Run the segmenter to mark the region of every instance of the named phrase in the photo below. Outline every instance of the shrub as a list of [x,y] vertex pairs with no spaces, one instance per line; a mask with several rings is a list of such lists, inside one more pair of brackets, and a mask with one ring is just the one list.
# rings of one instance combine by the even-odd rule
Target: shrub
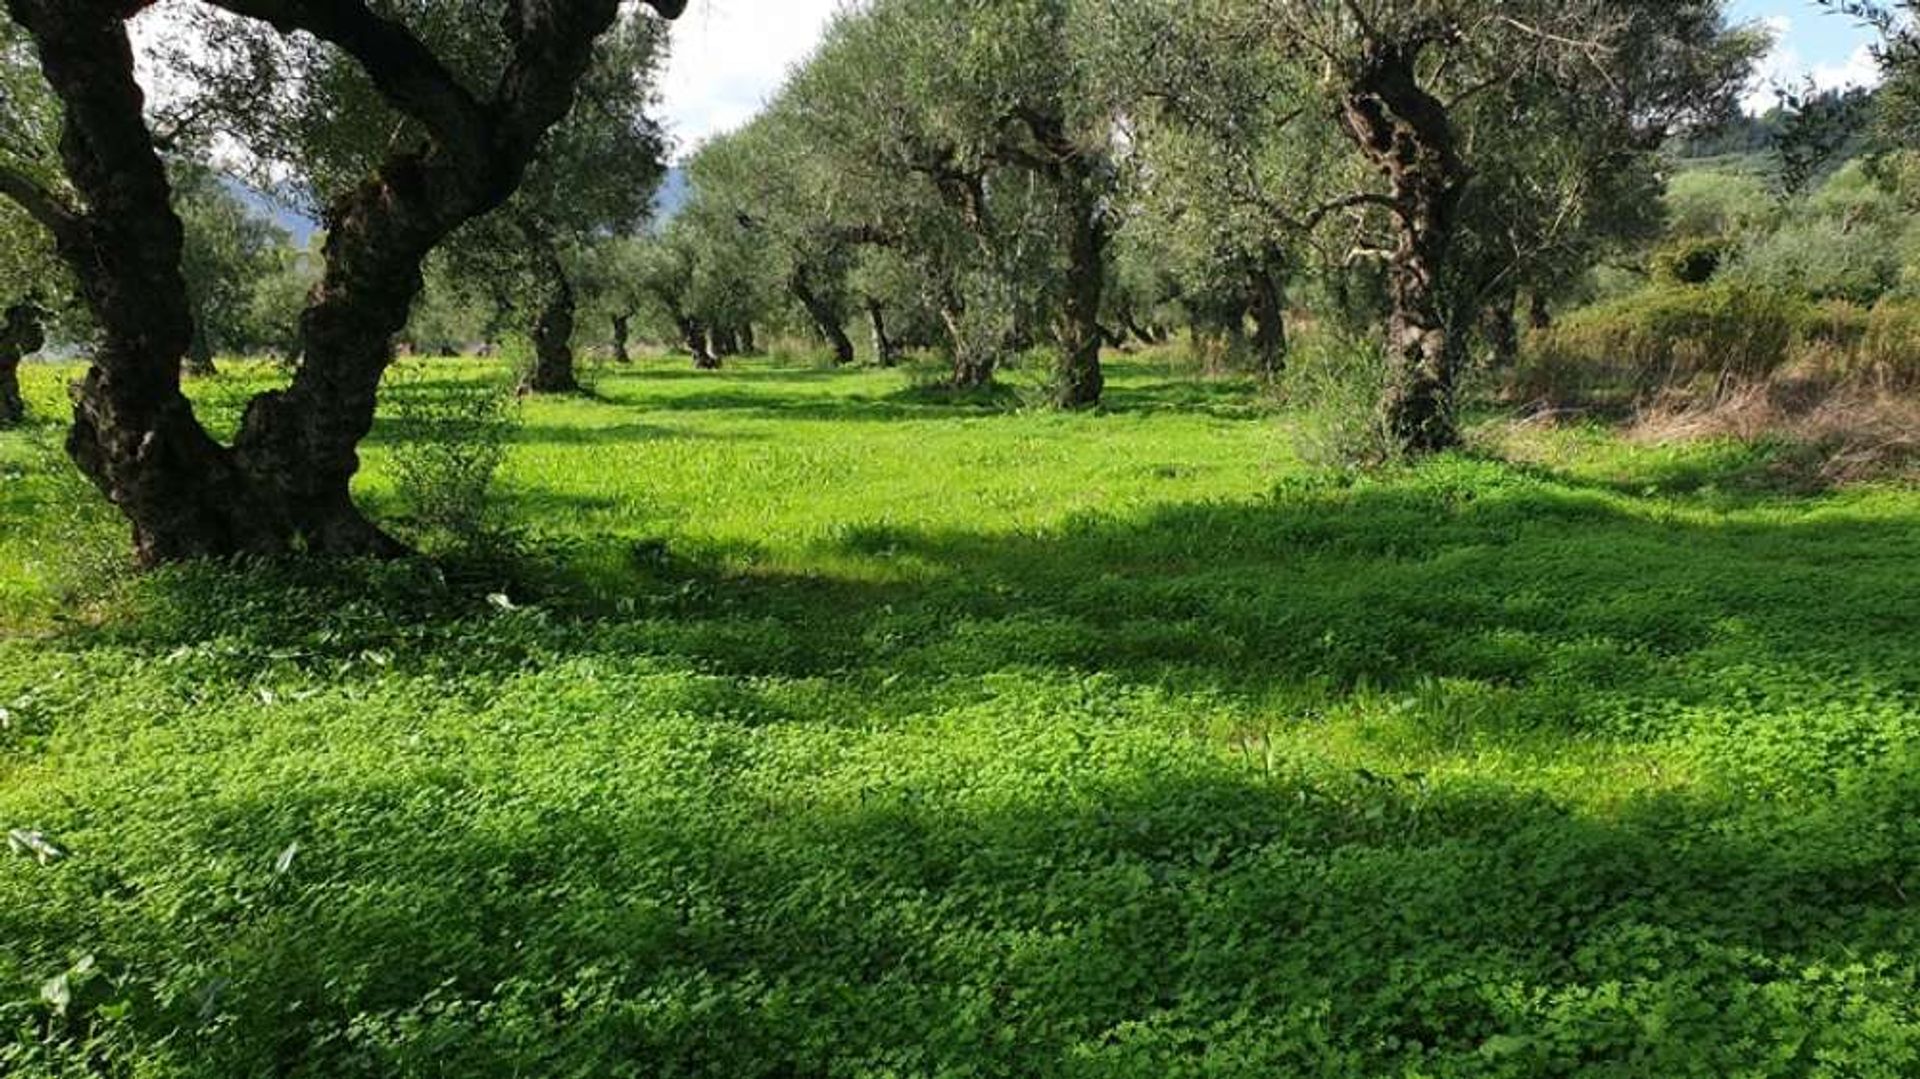
[[1853,373],[1866,376],[1888,388],[1905,389],[1920,388],[1920,300],[1888,299],[1875,306],[1867,317]]
[[1760,179],[1752,175],[1710,171],[1691,171],[1673,177],[1666,198],[1673,233],[1679,235],[1701,237],[1725,237],[1770,227],[1780,214],[1780,205]]
[[494,480],[505,459],[517,420],[518,407],[512,381],[495,377],[475,380],[459,372],[441,372],[426,364],[397,366],[391,413],[397,436],[393,442],[391,472],[404,513],[403,521],[414,542],[427,552],[472,552],[494,546],[503,538],[492,496]]
[[1636,397],[1706,379],[1718,384],[1732,380],[1764,377],[1786,365],[1805,327],[1817,320],[1817,311],[1808,300],[1778,291],[1731,280],[1702,286],[1656,286],[1618,301],[1575,312],[1551,328],[1531,334],[1508,391],[1525,399],[1564,402],[1620,394]]
[[1798,292],[1817,299],[1839,299],[1869,305],[1900,285],[1902,270],[1900,250],[1878,229],[1836,217],[1820,217],[1794,222],[1744,250],[1726,272],[1756,288]]
[[1703,284],[1715,277],[1733,249],[1732,241],[1718,237],[1686,237],[1665,245],[1653,254],[1650,261],[1650,270],[1655,280],[1664,284]]
[[31,481],[35,497],[25,511],[34,517],[35,527],[27,531],[26,561],[44,583],[51,598],[64,610],[89,610],[111,605],[133,579],[135,566],[129,554],[129,528],[125,520],[77,468],[63,447],[63,428],[50,424],[34,428],[25,435],[25,452],[19,478]]
[[1296,452],[1311,465],[1345,470],[1374,466],[1391,460],[1396,454],[1395,444],[1384,425],[1379,406],[1385,387],[1385,359],[1377,342],[1331,334],[1317,334],[1299,341],[1290,353],[1279,389],[1295,415],[1293,430]]

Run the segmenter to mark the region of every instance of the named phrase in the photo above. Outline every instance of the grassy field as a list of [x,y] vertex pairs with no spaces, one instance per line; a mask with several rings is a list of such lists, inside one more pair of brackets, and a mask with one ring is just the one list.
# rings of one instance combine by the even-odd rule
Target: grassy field
[[[940,1077],[1912,1077],[1920,1056],[1920,492],[1887,488],[1790,495],[1769,482],[1775,450],[1722,443],[1633,448],[1596,429],[1534,433],[1507,446],[1360,479],[1311,473],[1248,386],[1131,364],[1097,416],[937,402],[894,374],[750,363],[713,376],[658,362],[601,378],[596,398],[528,403],[502,483],[531,559],[517,566],[192,569],[116,586],[96,551],[103,526],[26,434],[0,437],[0,829],[37,829],[65,858],[0,857],[0,1072],[10,1075]],[[387,506],[392,448],[424,432],[390,419],[368,449],[367,495]],[[229,419],[241,387],[218,381],[195,390]],[[52,371],[32,370],[42,407],[58,396]]]

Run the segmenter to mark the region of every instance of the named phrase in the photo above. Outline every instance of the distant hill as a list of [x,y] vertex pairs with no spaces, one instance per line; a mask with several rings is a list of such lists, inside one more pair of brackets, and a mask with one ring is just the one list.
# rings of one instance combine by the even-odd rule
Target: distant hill
[[269,221],[289,235],[294,246],[303,250],[307,247],[313,235],[321,229],[321,223],[294,206],[288,201],[260,191],[230,176],[222,179],[229,191],[256,216]]
[[669,168],[654,198],[654,219],[656,225],[662,225],[671,220],[681,211],[691,194],[691,186],[683,168],[676,166]]
[[[222,180],[228,190],[256,216],[269,221],[289,235],[294,246],[305,249],[313,236],[323,228],[322,223],[295,206],[288,200],[261,191],[229,175]],[[691,186],[683,169],[676,166],[668,169],[653,200],[653,216],[656,224],[663,224],[677,215],[690,197]]]

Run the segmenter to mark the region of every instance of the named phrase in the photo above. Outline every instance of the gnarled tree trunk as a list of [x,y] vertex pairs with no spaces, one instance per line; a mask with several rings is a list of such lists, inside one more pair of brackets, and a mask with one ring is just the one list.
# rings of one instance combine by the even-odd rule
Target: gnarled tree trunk
[[[4,0],[11,15],[35,40],[43,74],[63,105],[61,160],[86,209],[73,208],[20,174],[0,169],[0,189],[49,227],[101,329],[101,344],[75,394],[75,419],[67,445],[78,466],[132,521],[138,557],[146,563],[247,553],[396,554],[404,549],[365,518],[349,495],[358,444],[371,427],[377,388],[421,281],[421,262],[452,230],[511,196],[545,131],[566,113],[597,37],[617,16],[615,0],[515,4],[513,57],[491,100],[474,98],[405,28],[356,5],[306,5],[267,0],[211,0],[220,7],[329,40],[366,68],[382,94],[433,133],[430,150],[398,153],[329,210],[325,273],[301,319],[305,357],[287,390],[262,394],[249,404],[232,448],[220,446],[200,426],[180,388],[181,367],[195,333],[181,266],[182,235],[161,161],[146,123],[124,19],[144,5],[123,0]],[[652,0],[663,15],[678,15],[684,0]]]
[[43,312],[31,302],[11,305],[5,312],[4,323],[0,325],[0,427],[16,426],[26,419],[26,409],[18,378],[19,368],[25,357],[44,346]]
[[1252,301],[1251,309],[1255,327],[1253,346],[1258,372],[1264,381],[1273,381],[1284,371],[1288,345],[1285,321],[1286,301],[1278,270],[1269,260],[1267,264],[1257,267],[1251,275]]
[[878,365],[890,368],[897,365],[900,357],[898,345],[888,334],[883,307],[877,299],[867,298],[866,307],[871,327],[873,347]]
[[1063,409],[1091,408],[1099,403],[1105,383],[1100,354],[1105,335],[1098,321],[1105,284],[1104,252],[1109,238],[1096,199],[1078,198],[1068,248],[1068,268],[1060,344],[1062,365],[1056,389],[1056,404]]
[[957,390],[972,390],[982,388],[992,384],[997,365],[994,351],[979,341],[966,327],[965,309],[956,302],[941,310],[941,318],[948,331],[951,350],[952,368],[949,386]]
[[180,388],[181,363],[194,335],[189,299],[181,269],[182,225],[172,209],[166,173],[143,120],[143,96],[134,78],[131,48],[121,18],[103,6],[64,0],[8,0],[9,13],[36,41],[44,76],[65,109],[60,155],[67,175],[87,204],[85,211],[67,206],[47,193],[25,188],[27,209],[48,226],[101,330],[92,365],[73,391],[75,413],[66,448],[82,472],[132,522],[136,555],[142,562],[284,550],[289,538],[284,516],[270,500],[260,497],[230,454],[201,428]]
[[576,375],[571,341],[576,321],[576,301],[575,292],[564,265],[548,240],[542,236],[532,236],[546,277],[542,306],[536,317],[532,334],[534,349],[533,365],[526,375],[523,388],[528,392],[548,394],[575,393],[581,389]]
[[187,375],[195,377],[212,377],[217,375],[218,371],[211,342],[205,328],[205,320],[198,311],[194,313],[194,328],[183,370]]
[[629,348],[631,315],[623,313],[612,316],[613,337],[612,341],[614,358],[616,362],[624,364],[632,362]]
[[1496,297],[1484,306],[1481,313],[1481,333],[1487,345],[1491,364],[1497,370],[1509,370],[1517,364],[1519,352],[1519,337],[1516,313],[1516,298],[1510,293]]
[[711,347],[707,328],[700,320],[676,309],[670,313],[698,370],[718,370],[721,366],[720,360]]
[[1127,333],[1143,345],[1153,346],[1165,343],[1168,336],[1165,330],[1158,327],[1150,327],[1142,324],[1129,304],[1121,309],[1120,314],[1121,322]]
[[1397,237],[1387,263],[1391,309],[1387,330],[1388,371],[1381,408],[1386,430],[1402,452],[1427,453],[1451,447],[1459,441],[1453,413],[1453,384],[1456,346],[1447,321],[1442,279],[1454,237],[1456,213],[1469,174],[1457,152],[1454,133],[1445,106],[1419,85],[1416,70],[1417,50],[1374,41],[1368,47],[1343,101],[1342,117],[1350,138],[1388,182]]
[[832,349],[836,366],[847,366],[855,361],[855,347],[844,330],[839,312],[814,291],[804,270],[796,268],[790,277],[789,288],[811,317],[822,336]]

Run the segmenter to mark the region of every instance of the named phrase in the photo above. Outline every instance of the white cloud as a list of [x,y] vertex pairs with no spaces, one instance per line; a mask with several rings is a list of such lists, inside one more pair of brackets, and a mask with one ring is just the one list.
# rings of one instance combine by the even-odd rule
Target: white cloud
[[1773,47],[1757,66],[1754,75],[1742,97],[1742,107],[1749,113],[1757,114],[1765,112],[1777,103],[1777,91],[1781,89],[1800,89],[1809,79],[1821,90],[1879,85],[1882,75],[1869,47],[1863,43],[1839,63],[1809,64],[1794,44],[1793,21],[1786,16],[1772,16],[1761,21],[1774,38]]
[[831,16],[842,6],[840,0],[694,0],[673,28],[672,56],[662,84],[666,117],[683,150],[692,150],[701,140],[736,129],[756,114],[778,89],[794,66],[806,58],[817,45]]

